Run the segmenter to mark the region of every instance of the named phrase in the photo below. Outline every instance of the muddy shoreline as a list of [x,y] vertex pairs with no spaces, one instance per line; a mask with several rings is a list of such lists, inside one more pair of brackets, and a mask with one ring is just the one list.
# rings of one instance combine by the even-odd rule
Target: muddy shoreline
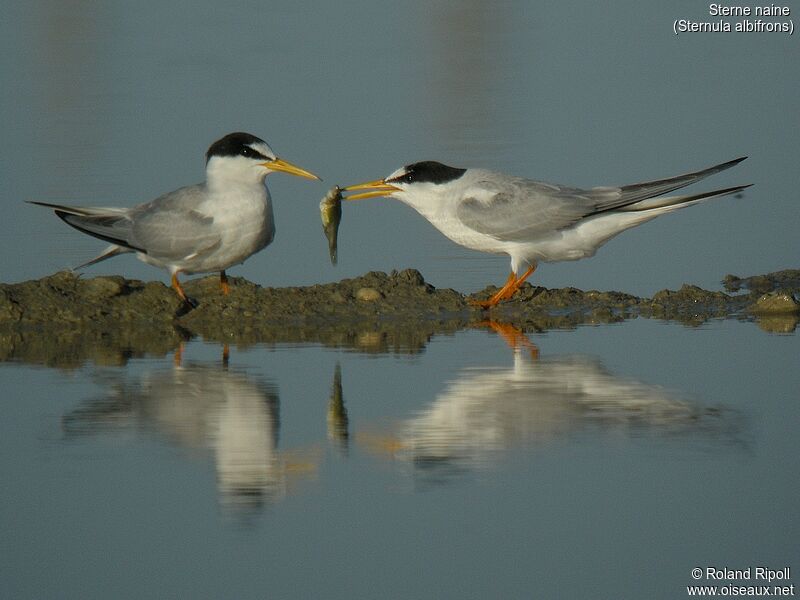
[[419,352],[433,334],[450,333],[491,320],[511,324],[527,332],[618,322],[635,317],[677,321],[694,327],[711,319],[728,318],[756,321],[764,330],[781,333],[793,332],[800,318],[800,269],[788,270],[749,277],[726,276],[722,283],[726,292],[705,290],[686,284],[678,290],[661,290],[648,299],[620,292],[583,291],[575,288],[549,289],[525,283],[513,299],[485,312],[470,302],[487,298],[498,289],[493,286],[471,295],[432,287],[416,269],[389,273],[375,272],[333,283],[302,287],[264,288],[241,278],[230,278],[231,294],[223,296],[215,275],[186,282],[186,292],[200,302],[197,308],[179,317],[181,303],[171,289],[162,283],[125,279],[119,276],[86,278],[64,271],[42,279],[13,284],[0,284],[0,360],[22,360],[43,363],[77,364],[84,360],[118,363],[132,356],[167,353],[185,340],[196,338],[239,345],[281,343],[312,343],[377,352]]

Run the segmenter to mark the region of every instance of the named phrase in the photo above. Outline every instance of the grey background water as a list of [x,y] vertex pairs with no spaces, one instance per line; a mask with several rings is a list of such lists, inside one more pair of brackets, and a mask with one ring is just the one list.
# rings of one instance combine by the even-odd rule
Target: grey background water
[[[278,597],[497,598],[562,597],[670,598],[684,597],[693,567],[797,567],[798,418],[797,336],[769,336],[753,325],[727,321],[696,330],[645,321],[537,335],[538,362],[523,348],[516,359],[499,337],[480,330],[434,338],[422,355],[375,355],[310,347],[233,349],[228,370],[221,367],[219,346],[188,344],[181,369],[168,358],[133,361],[126,367],[88,365],[68,372],[13,364],[0,365],[4,388],[0,426],[2,596],[9,598]],[[347,438],[331,415],[331,383],[339,362]]]
[[[672,34],[674,18],[704,19],[704,7],[695,3],[622,2],[611,8],[584,1],[542,6],[511,2],[277,3],[172,3],[10,2],[0,25],[3,202],[9,216],[2,223],[3,282],[39,277],[93,256],[104,244],[81,236],[41,209],[22,204],[23,199],[130,205],[203,178],[203,153],[218,136],[241,128],[266,138],[281,155],[322,175],[323,184],[273,174],[269,180],[276,204],[278,235],[272,247],[231,272],[266,285],[312,284],[375,270],[416,267],[435,285],[471,291],[505,279],[507,259],[467,251],[447,241],[413,211],[391,201],[375,200],[348,207],[342,228],[340,267],[332,268],[327,260],[316,207],[327,187],[381,177],[406,163],[430,158],[458,166],[483,166],[538,179],[584,186],[627,183],[682,173],[746,154],[752,158],[705,187],[755,183],[742,199],[728,198],[660,219],[611,241],[593,260],[543,266],[536,279],[543,285],[623,290],[642,295],[687,282],[713,287],[726,272],[746,275],[791,267],[799,252],[797,186],[799,68],[797,38],[782,34]],[[165,277],[128,256],[90,270],[144,278]]]
[[[516,354],[489,331],[434,337],[419,354],[378,354],[368,333],[347,349],[279,345],[232,349],[229,367],[221,365],[222,347],[197,341],[187,344],[180,368],[170,354],[105,365],[99,358],[67,369],[15,362],[0,364],[0,598],[218,597],[683,597],[692,567],[798,567],[798,336],[768,334],[749,322],[723,321],[696,328],[642,321],[529,336],[542,353],[537,362],[524,345]],[[672,34],[675,18],[709,20],[701,3],[620,2],[608,8],[584,1],[537,7],[523,2],[267,3],[6,2],[0,28],[3,218],[0,222],[1,281],[36,278],[90,258],[102,247],[23,199],[129,205],[203,178],[203,151],[229,130],[246,130],[263,137],[284,157],[323,176],[322,184],[276,175],[269,177],[279,229],[274,245],[230,272],[264,285],[312,284],[377,270],[416,267],[435,285],[469,291],[504,280],[508,259],[474,254],[448,242],[411,210],[380,199],[345,207],[338,268],[330,267],[316,205],[328,186],[377,178],[410,161],[433,159],[577,185],[619,184],[677,174],[749,153],[751,159],[704,186],[756,183],[742,198],[726,198],[657,220],[612,241],[592,260],[543,266],[535,276],[540,285],[623,290],[643,295],[688,281],[713,288],[726,272],[746,275],[797,266],[798,37],[781,34]],[[164,274],[124,256],[88,271],[167,281]],[[341,367],[343,404],[330,399],[337,362]]]

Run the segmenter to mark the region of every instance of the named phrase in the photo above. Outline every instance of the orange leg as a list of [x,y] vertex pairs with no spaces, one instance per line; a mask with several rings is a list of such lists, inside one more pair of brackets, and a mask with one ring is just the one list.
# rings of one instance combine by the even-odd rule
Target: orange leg
[[393,457],[400,452],[407,449],[408,445],[399,438],[391,433],[386,434],[365,432],[357,432],[355,438],[357,443],[365,448],[372,453],[383,456],[389,455]]
[[519,329],[512,325],[503,323],[499,323],[491,320],[487,320],[477,324],[480,326],[486,326],[490,328],[502,338],[511,349],[515,350],[521,347],[528,349],[531,354],[531,357],[535,360],[539,358],[539,351],[537,346],[530,341],[526,334]]
[[536,269],[536,264],[532,264],[520,278],[516,278],[515,272],[512,272],[503,287],[487,301],[475,303],[483,308],[490,308],[495,306],[503,300],[511,298],[521,285]]
[[181,341],[178,347],[175,351],[173,359],[174,365],[176,368],[181,367],[182,363],[182,359],[184,347],[184,343]]
[[483,308],[488,308],[497,304],[502,298],[502,294],[513,285],[516,280],[516,274],[512,271],[501,289],[487,301],[475,301],[472,303]]
[[519,288],[532,273],[536,270],[537,266],[536,264],[532,264],[526,271],[522,276],[515,281],[512,288],[505,295],[504,299],[510,298]]
[[173,288],[185,304],[193,308],[197,306],[197,302],[193,299],[187,296],[184,291],[177,277],[178,273],[177,272],[172,274],[171,279],[171,283]]
[[228,295],[230,292],[230,288],[227,277],[226,273],[223,269],[220,273],[220,285],[223,295]]

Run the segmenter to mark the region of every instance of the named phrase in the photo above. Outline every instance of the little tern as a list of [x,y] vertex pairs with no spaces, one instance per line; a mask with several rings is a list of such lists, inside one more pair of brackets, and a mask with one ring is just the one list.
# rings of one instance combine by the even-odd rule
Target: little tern
[[623,186],[585,189],[547,183],[476,168],[456,168],[432,161],[419,162],[400,168],[385,178],[342,188],[347,192],[358,192],[344,198],[350,200],[384,196],[395,198],[415,209],[449,239],[465,247],[484,252],[509,254],[511,261],[511,272],[502,288],[487,301],[478,304],[487,309],[511,297],[534,271],[539,263],[574,260],[593,256],[599,247],[621,232],[659,216],[713,197],[736,193],[750,186],[743,185],[690,195],[661,196],[739,164],[746,156],[699,171],[670,178]]
[[111,243],[100,255],[76,268],[86,267],[120,254],[133,252],[145,263],[169,270],[172,286],[185,304],[194,307],[197,303],[186,295],[178,279],[178,274],[219,272],[222,291],[226,295],[229,291],[225,269],[242,262],[271,243],[276,232],[270,193],[265,184],[265,177],[274,170],[316,180],[317,176],[278,157],[264,140],[248,133],[237,132],[226,135],[212,144],[206,154],[206,179],[204,183],[183,187],[131,208],[81,207],[38,202],[31,203],[51,208],[66,223],[82,232]]

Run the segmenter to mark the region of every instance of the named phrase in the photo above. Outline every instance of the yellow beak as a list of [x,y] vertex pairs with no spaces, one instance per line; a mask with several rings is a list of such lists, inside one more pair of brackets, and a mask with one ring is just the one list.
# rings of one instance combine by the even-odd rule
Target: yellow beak
[[321,180],[320,178],[312,173],[279,158],[263,163],[261,165],[272,171],[281,171],[293,175],[311,179]]
[[346,192],[350,191],[369,190],[364,192],[351,195],[343,198],[345,200],[356,200],[377,197],[388,196],[397,191],[401,191],[401,189],[386,182],[382,179],[354,185],[342,188],[342,191]]

